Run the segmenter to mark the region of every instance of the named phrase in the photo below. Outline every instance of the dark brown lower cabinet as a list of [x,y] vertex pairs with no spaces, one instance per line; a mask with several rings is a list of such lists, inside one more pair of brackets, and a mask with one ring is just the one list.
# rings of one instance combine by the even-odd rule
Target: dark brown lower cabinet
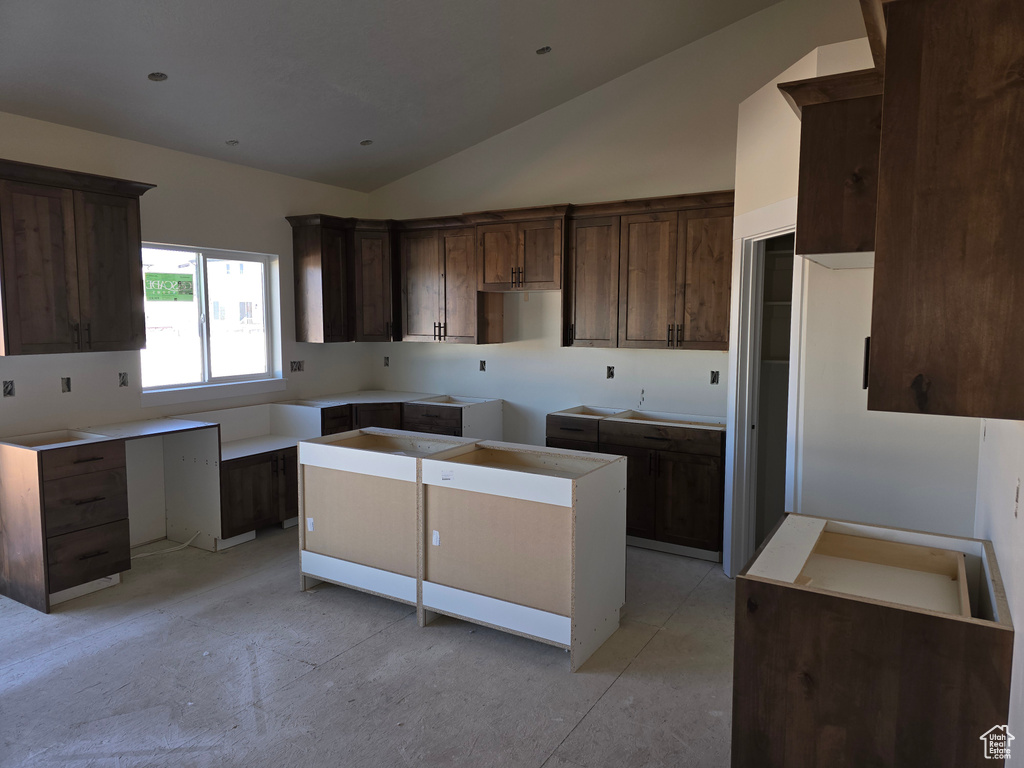
[[352,406],[347,404],[327,407],[321,409],[321,435],[327,435],[340,433],[352,430]]
[[720,458],[667,451],[655,451],[656,486],[655,537],[659,541],[706,550],[720,550],[722,543],[723,478]]
[[269,525],[282,522],[298,514],[297,448],[290,448],[224,461],[221,467],[221,538],[226,539]]
[[445,405],[437,405],[425,403],[403,403],[402,408],[402,429],[405,430],[460,437],[463,431],[463,419],[462,408]]
[[395,429],[400,429],[402,421],[402,403],[373,403],[371,404],[352,404],[352,429],[362,429],[372,427]]
[[654,472],[656,451],[643,448],[612,445],[601,445],[600,452],[627,457],[627,502],[626,531],[627,535],[657,540],[657,494],[658,486]]

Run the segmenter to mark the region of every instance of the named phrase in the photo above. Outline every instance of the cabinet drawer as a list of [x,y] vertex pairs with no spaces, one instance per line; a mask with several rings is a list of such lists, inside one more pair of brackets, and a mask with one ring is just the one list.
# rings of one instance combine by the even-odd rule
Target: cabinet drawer
[[599,452],[599,448],[596,442],[590,442],[572,439],[565,439],[557,437],[549,437],[546,438],[546,447],[552,448],[594,452]]
[[43,487],[43,501],[46,535],[50,537],[128,518],[126,471],[123,467],[109,470],[47,481]]
[[606,445],[618,445],[714,456],[721,456],[723,452],[723,431],[675,426],[662,426],[644,423],[632,423],[610,420],[601,422],[600,441],[602,448]]
[[351,406],[347,405],[342,405],[321,409],[321,425],[322,435],[326,435],[335,434],[352,430],[352,413]]
[[131,568],[129,524],[127,519],[53,537],[47,540],[47,555],[49,580],[48,589],[51,594],[106,576],[127,570]]
[[404,420],[402,428],[409,431],[422,432],[426,433],[460,437],[462,436],[462,431],[461,424],[456,425],[446,422],[424,419],[422,420],[410,421]]
[[437,423],[449,426],[462,426],[462,408],[443,405],[433,405],[418,403],[407,403],[403,405],[403,428],[413,429],[404,425],[408,423]]
[[571,416],[549,414],[546,419],[546,436],[550,438],[556,438],[597,443],[599,434],[599,420],[592,418],[579,418]]
[[379,403],[377,404],[358,404],[352,406],[352,417],[353,429],[360,429],[374,427],[397,429],[401,429],[401,403]]
[[123,440],[113,440],[63,448],[46,450],[41,453],[41,462],[43,481],[49,481],[71,476],[125,467],[125,449]]

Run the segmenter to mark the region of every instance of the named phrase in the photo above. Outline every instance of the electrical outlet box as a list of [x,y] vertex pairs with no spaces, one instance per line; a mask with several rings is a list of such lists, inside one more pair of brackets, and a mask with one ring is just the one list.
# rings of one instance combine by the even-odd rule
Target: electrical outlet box
[[384,367],[389,367],[389,356],[385,356],[384,359]]
[[720,372],[716,370],[710,371],[710,385],[718,385],[720,382]]
[[304,360],[294,360],[290,362],[290,372],[304,372]]
[[614,377],[615,370],[614,366],[607,366],[606,373],[606,379],[613,379]]
[[2,386],[2,390],[3,397],[13,397],[15,394],[15,384],[13,380],[3,380]]
[[118,372],[118,387],[127,387],[129,383],[129,377],[128,372]]
[[71,377],[61,377],[61,393],[67,393],[71,392]]
[[481,372],[485,372],[486,370],[486,361],[482,360],[480,361],[479,362],[479,371]]

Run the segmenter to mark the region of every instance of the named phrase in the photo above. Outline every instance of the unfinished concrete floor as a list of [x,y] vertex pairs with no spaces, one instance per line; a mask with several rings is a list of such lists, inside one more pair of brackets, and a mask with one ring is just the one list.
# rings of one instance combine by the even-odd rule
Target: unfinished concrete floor
[[347,767],[446,766],[521,768],[728,766],[730,737],[733,584],[717,565],[629,547],[627,557],[627,616],[618,632],[575,675],[569,672],[566,652],[507,634],[444,618],[421,630],[412,608],[329,584],[300,593],[295,529],[265,531],[255,541],[217,555],[193,549],[137,560],[121,585],[69,602],[46,616],[0,596],[0,766],[118,766],[343,766]]

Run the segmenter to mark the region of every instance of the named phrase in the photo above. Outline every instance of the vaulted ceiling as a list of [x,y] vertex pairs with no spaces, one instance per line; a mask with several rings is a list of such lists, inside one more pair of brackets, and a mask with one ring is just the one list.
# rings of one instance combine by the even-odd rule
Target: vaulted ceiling
[[[0,110],[368,192],[494,135],[772,4],[776,0],[203,0],[0,0]],[[167,73],[163,83],[147,79],[151,72]],[[543,56],[535,52],[545,45],[552,50]]]

